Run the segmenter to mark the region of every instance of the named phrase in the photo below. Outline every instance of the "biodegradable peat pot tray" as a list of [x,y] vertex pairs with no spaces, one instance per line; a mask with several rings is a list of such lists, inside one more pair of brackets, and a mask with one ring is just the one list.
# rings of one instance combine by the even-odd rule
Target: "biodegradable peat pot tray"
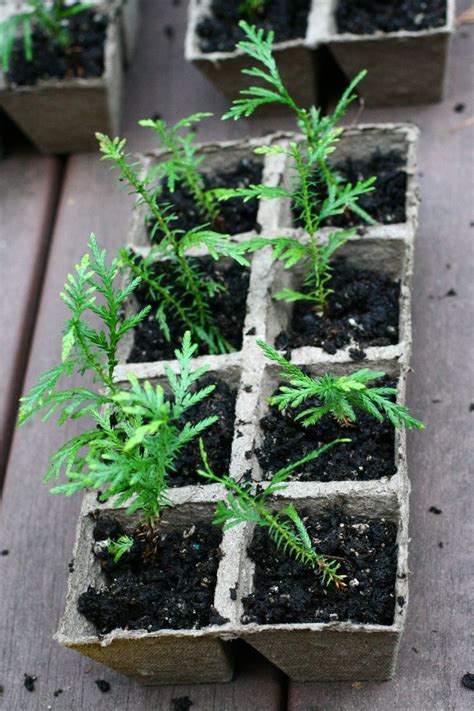
[[[235,572],[228,569],[233,557],[229,553],[233,546],[232,540],[239,536],[230,532],[223,534],[213,598],[213,613],[216,621],[200,629],[161,629],[157,631],[116,629],[107,634],[98,634],[96,628],[78,610],[78,599],[90,585],[100,589],[105,581],[100,565],[93,552],[94,512],[109,513],[112,518],[130,526],[130,520],[121,509],[111,509],[104,505],[98,505],[95,495],[85,495],[79,521],[72,568],[69,580],[66,607],[56,638],[63,646],[73,649],[143,684],[197,683],[230,681],[233,674],[233,653],[228,639],[234,636],[233,605],[227,590],[235,582]],[[214,506],[208,501],[179,504],[165,513],[161,524],[163,532],[188,529],[194,524],[211,521]]]
[[[336,13],[340,0],[327,0],[320,5],[321,11],[318,15],[318,37],[328,48],[348,80],[352,80],[362,69],[368,69],[368,74],[358,88],[359,93],[368,105],[391,105],[436,102],[442,100],[450,37],[454,29],[455,0],[445,0],[445,19],[440,26],[417,30],[375,31],[371,34],[358,34],[346,31],[339,32],[337,28]],[[357,11],[348,7],[348,12],[353,14]],[[400,14],[405,18],[405,11],[399,10]],[[425,3],[429,10],[431,3]]]
[[[190,0],[188,11],[188,20],[185,44],[185,58],[196,66],[216,87],[220,92],[230,99],[236,98],[239,91],[248,87],[248,79],[240,72],[253,66],[254,62],[239,49],[233,49],[235,41],[224,51],[203,51],[198,29],[199,24],[211,15],[211,0]],[[316,23],[315,18],[320,0],[310,0],[306,32],[304,36],[284,41],[276,41],[274,47],[274,55],[285,85],[291,95],[299,105],[310,106],[316,104],[317,78],[317,58],[314,51],[317,41],[314,30]],[[276,107],[270,107],[266,111],[274,111]]]
[[34,85],[12,86],[6,75],[0,73],[0,106],[41,151],[49,153],[65,153],[92,150],[96,147],[95,131],[116,134],[119,128],[123,83],[123,35],[119,16],[121,9],[115,4],[102,3],[97,6],[109,16],[104,46],[104,71],[101,77],[61,79],[51,78],[37,81]]
[[[251,560],[249,548],[258,534],[249,523],[230,529],[222,537],[212,610],[216,617],[198,629],[104,629],[102,634],[77,610],[80,597],[90,586],[101,587],[105,581],[93,549],[93,511],[102,511],[123,520],[123,511],[117,514],[106,504],[98,504],[94,493],[85,497],[79,524],[65,612],[57,636],[58,642],[137,680],[150,684],[230,680],[232,673],[232,639],[243,638],[294,680],[387,679],[393,674],[406,613],[408,595],[407,568],[408,484],[405,431],[396,431],[387,450],[390,472],[377,477],[335,475],[318,481],[293,479],[274,503],[277,508],[290,501],[307,516],[353,516],[350,526],[381,526],[391,531],[389,579],[384,579],[384,604],[381,618],[376,604],[358,618],[349,611],[314,613],[315,619],[296,621],[292,618],[264,623],[252,612],[252,602],[259,593],[258,563]],[[289,309],[271,298],[275,290],[299,276],[282,270],[265,249],[252,257],[240,348],[231,354],[210,356],[202,354],[195,358],[195,368],[206,363],[210,371],[203,377],[223,382],[235,393],[235,408],[230,449],[230,464],[223,450],[215,468],[220,473],[266,485],[258,454],[262,443],[261,419],[268,411],[267,399],[279,384],[279,370],[265,358],[255,339],[259,338],[273,345],[290,318]],[[315,375],[327,372],[342,374],[363,367],[383,370],[399,386],[398,403],[405,403],[405,383],[411,345],[410,290],[417,201],[413,175],[409,175],[409,190],[413,191],[408,219],[402,224],[364,228],[365,234],[352,237],[343,249],[346,263],[383,272],[400,283],[398,342],[392,345],[367,347],[362,364],[352,357],[349,344],[333,353],[314,347],[291,348],[291,361]],[[189,527],[199,521],[211,522],[215,503],[226,494],[220,485],[180,481],[168,491],[175,508],[165,511],[163,531]],[[129,373],[166,386],[165,367],[178,371],[175,359],[127,363],[133,343],[127,343],[114,376],[124,386]],[[211,158],[210,172],[242,159],[259,141],[202,146]],[[262,202],[256,211],[259,234],[281,234],[283,218],[291,214],[291,207],[280,203]],[[275,186],[288,179],[288,168],[282,155],[262,158],[263,182]],[[150,250],[144,212],[139,206],[134,215],[129,242],[140,255]],[[349,583],[351,600],[357,598],[357,589],[373,591],[375,583],[361,570],[357,582]],[[372,560],[376,570],[386,558],[385,542]],[[408,142],[405,158],[414,174],[413,144]],[[357,560],[346,560],[352,580],[357,574]],[[163,157],[163,153],[143,158],[146,166]],[[375,127],[354,133],[356,138],[374,134]],[[282,134],[265,138],[265,142],[292,138]],[[389,127],[402,140],[405,128]],[[127,310],[138,308],[131,298]],[[269,600],[272,605],[275,591],[272,586]],[[305,240],[303,230],[294,230]]]

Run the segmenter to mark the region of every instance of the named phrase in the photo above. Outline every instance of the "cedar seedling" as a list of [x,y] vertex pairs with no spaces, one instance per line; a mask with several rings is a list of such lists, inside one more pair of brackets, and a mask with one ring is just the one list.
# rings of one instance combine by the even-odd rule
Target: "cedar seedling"
[[139,121],[139,125],[151,128],[157,135],[163,148],[169,152],[169,157],[159,163],[155,170],[150,172],[150,178],[165,179],[170,192],[174,193],[177,183],[184,185],[192,196],[200,212],[202,218],[216,227],[219,227],[219,209],[217,201],[212,192],[206,189],[202,175],[199,171],[199,167],[204,159],[197,154],[197,148],[194,142],[196,134],[190,130],[183,136],[182,131],[188,129],[205,118],[213,116],[213,113],[198,113],[181,120],[171,127],[162,119],[155,120],[149,119]]
[[249,22],[254,22],[258,20],[263,14],[265,7],[265,0],[245,0],[239,5],[238,9],[239,17],[248,21]]
[[[113,373],[117,360],[117,347],[122,337],[146,315],[148,308],[134,316],[121,320],[120,314],[123,304],[138,284],[136,279],[123,289],[115,287],[114,283],[120,272],[120,262],[116,259],[107,267],[105,250],[100,251],[93,235],[89,243],[89,251],[68,277],[62,297],[71,312],[64,331],[61,363],[40,377],[38,384],[21,401],[19,424],[23,425],[39,412],[43,412],[43,421],[57,413],[59,426],[81,417],[91,423],[91,428],[72,438],[52,455],[45,480],[57,479],[64,473],[67,482],[51,489],[52,493],[72,494],[88,489],[100,491],[100,500],[104,502],[113,497],[112,506],[121,506],[127,503],[129,513],[139,510],[150,530],[154,528],[163,508],[169,505],[167,495],[168,481],[175,471],[176,461],[181,449],[216,421],[217,417],[208,417],[197,423],[183,422],[183,415],[192,407],[210,395],[215,386],[196,389],[196,382],[208,369],[203,367],[193,371],[190,364],[196,350],[188,331],[184,336],[181,350],[175,352],[179,368],[178,374],[165,369],[172,397],[167,397],[162,386],[139,382],[135,376],[129,374],[129,389],[120,388],[114,381]],[[57,385],[63,377],[75,375],[92,375],[93,387],[84,386],[61,389]],[[102,321],[98,331],[87,321],[89,315]]]
[[366,72],[361,72],[345,91],[332,115],[324,116],[314,107],[307,109],[298,106],[285,87],[273,56],[273,32],[265,36],[264,32],[241,21],[240,25],[248,38],[237,45],[264,68],[257,66],[242,72],[270,86],[254,86],[240,92],[242,98],[236,100],[223,119],[249,117],[261,106],[273,103],[284,105],[294,112],[297,126],[304,136],[301,142],[293,141],[286,145],[262,146],[255,151],[263,155],[283,154],[290,159],[295,171],[293,183],[289,188],[254,185],[240,189],[222,189],[216,192],[221,201],[241,196],[244,200],[285,198],[291,201],[299,215],[307,236],[304,242],[294,237],[258,238],[253,241],[253,250],[269,245],[273,248],[275,257],[283,260],[286,270],[301,263],[304,267],[306,291],[302,292],[285,288],[276,294],[274,298],[292,302],[303,300],[313,301],[316,311],[324,311],[327,299],[330,294],[331,260],[336,252],[355,231],[340,230],[330,235],[323,244],[318,239],[318,232],[325,221],[348,210],[354,211],[371,224],[375,221],[357,204],[360,196],[373,190],[374,178],[352,184],[344,182],[331,168],[329,156],[334,152],[342,131],[336,124],[356,97],[353,91]]
[[126,535],[118,537],[117,542],[110,538],[106,539],[105,544],[107,550],[113,557],[115,563],[118,563],[123,556],[131,549],[134,543],[134,539]]
[[298,414],[295,419],[301,422],[304,427],[315,425],[325,414],[330,414],[341,424],[346,426],[357,421],[356,408],[371,415],[381,423],[386,416],[395,428],[399,429],[404,426],[408,429],[424,429],[424,424],[412,416],[407,407],[394,402],[390,398],[399,394],[396,388],[383,386],[373,388],[367,384],[385,376],[384,371],[373,371],[362,369],[350,374],[338,377],[328,374],[318,378],[311,377],[285,359],[280,353],[264,342],[257,341],[268,359],[281,366],[283,378],[290,384],[280,386],[278,394],[271,397],[268,402],[282,410],[288,407],[298,408],[312,398],[316,398],[320,404],[309,407]]
[[0,52],[1,68],[5,73],[9,70],[11,57],[16,37],[22,34],[24,55],[29,62],[33,59],[32,31],[35,26],[40,27],[59,47],[67,47],[70,43],[70,37],[65,22],[69,18],[90,8],[90,3],[80,3],[67,7],[64,0],[53,0],[50,4],[43,0],[25,0],[30,9],[12,15],[0,23]]
[[[121,256],[133,275],[137,276],[146,283],[152,296],[157,298],[159,305],[155,315],[166,339],[170,341],[168,314],[173,314],[186,330],[190,331],[194,341],[205,344],[210,354],[230,352],[232,348],[215,324],[209,302],[210,298],[222,287],[201,274],[195,260],[188,257],[187,252],[192,248],[204,248],[215,261],[222,257],[230,257],[242,265],[250,266],[244,256],[246,245],[231,242],[230,236],[208,229],[206,225],[196,227],[187,232],[175,228],[173,224],[176,218],[170,207],[161,205],[159,201],[160,187],[152,187],[150,176],[141,176],[138,163],[134,162],[125,151],[126,139],[112,138],[97,132],[102,159],[110,161],[119,169],[120,179],[129,186],[131,193],[139,195],[139,204],[145,204],[155,222],[152,234],[160,230],[161,239],[150,251],[146,258],[139,261],[122,249]],[[161,278],[153,275],[153,264],[157,258],[164,258],[170,261],[175,277],[174,289],[163,286]]]
[[256,487],[251,484],[240,484],[230,477],[216,475],[210,466],[201,439],[200,444],[204,468],[198,472],[202,477],[224,486],[228,492],[226,499],[218,502],[213,523],[217,525],[224,525],[224,531],[245,522],[254,522],[257,526],[267,529],[277,548],[297,561],[313,569],[319,574],[326,585],[334,584],[338,588],[346,587],[344,580],[346,576],[339,573],[340,563],[321,554],[316,551],[302,519],[293,505],[288,505],[276,513],[272,512],[268,505],[269,497],[286,489],[285,481],[294,470],[305,463],[315,458],[334,445],[347,440],[337,440],[308,455],[303,459],[277,472],[266,487]]

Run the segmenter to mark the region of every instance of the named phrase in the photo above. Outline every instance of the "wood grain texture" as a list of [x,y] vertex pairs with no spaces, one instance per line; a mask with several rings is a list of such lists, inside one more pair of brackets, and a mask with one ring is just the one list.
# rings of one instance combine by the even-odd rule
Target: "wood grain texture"
[[0,350],[0,486],[6,465],[11,437],[16,415],[16,405],[21,389],[40,289],[59,177],[60,167],[59,159],[41,156],[30,149],[22,149],[0,160],[0,281],[2,292],[0,311],[0,331],[2,335]]
[[[466,711],[472,707],[472,692],[461,686],[461,677],[472,669],[472,638],[470,631],[472,616],[472,550],[474,514],[471,495],[474,456],[472,432],[474,413],[468,410],[474,399],[474,332],[472,314],[474,299],[474,207],[474,127],[458,128],[474,111],[474,92],[472,66],[474,27],[466,26],[458,29],[452,47],[449,83],[444,103],[432,106],[364,111],[360,121],[414,121],[422,130],[419,160],[422,201],[415,259],[413,306],[414,349],[412,363],[414,373],[409,382],[408,401],[427,426],[425,432],[410,433],[408,459],[412,488],[410,512],[411,520],[410,566],[411,570],[409,612],[395,680],[384,683],[366,683],[359,689],[350,683],[325,684],[289,684],[288,711],[358,711],[365,708],[374,711]],[[453,108],[460,103],[466,104],[464,113],[456,113]],[[438,516],[428,511],[433,505],[443,510]],[[458,3],[460,12],[469,2]],[[457,295],[444,296],[453,288]]]

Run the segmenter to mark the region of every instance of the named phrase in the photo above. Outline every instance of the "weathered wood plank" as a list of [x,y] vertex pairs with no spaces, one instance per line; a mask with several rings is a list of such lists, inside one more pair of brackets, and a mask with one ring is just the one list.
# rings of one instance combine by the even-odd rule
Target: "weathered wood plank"
[[6,465],[11,437],[16,415],[17,401],[20,394],[29,348],[48,245],[52,215],[59,183],[60,163],[56,158],[42,156],[30,149],[23,148],[8,154],[0,163],[0,283],[3,287],[0,311],[0,331],[2,335],[0,363],[0,486]]
[[[435,711],[461,711],[472,707],[472,692],[462,687],[460,681],[472,662],[468,620],[472,606],[472,565],[469,560],[469,550],[473,536],[473,512],[471,490],[473,453],[472,430],[474,414],[470,409],[474,377],[472,304],[474,295],[473,262],[474,128],[460,128],[464,120],[473,114],[472,52],[474,29],[472,25],[459,28],[452,47],[450,75],[446,100],[441,105],[365,111],[360,120],[376,121],[411,120],[422,128],[419,166],[423,200],[416,248],[413,303],[414,333],[413,374],[410,381],[409,402],[427,425],[426,431],[409,436],[409,470],[412,482],[410,567],[412,571],[408,623],[402,644],[396,678],[390,682],[353,687],[351,683],[323,684],[290,684],[288,708],[292,711],[311,711],[331,709],[354,711],[361,709],[404,711],[427,709]],[[453,107],[460,103],[467,105],[464,113],[456,113]],[[433,505],[443,510],[438,516],[428,511]],[[458,3],[460,11],[471,2]],[[457,295],[444,296],[453,288]]]

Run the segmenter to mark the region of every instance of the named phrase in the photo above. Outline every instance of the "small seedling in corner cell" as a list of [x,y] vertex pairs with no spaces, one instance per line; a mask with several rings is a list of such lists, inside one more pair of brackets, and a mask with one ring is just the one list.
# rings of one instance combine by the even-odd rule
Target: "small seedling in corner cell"
[[369,383],[384,377],[385,372],[362,369],[350,374],[339,376],[328,374],[315,378],[311,377],[285,359],[280,353],[264,342],[257,341],[267,358],[281,366],[282,375],[289,384],[280,386],[279,393],[270,398],[269,402],[282,410],[288,407],[299,408],[309,400],[316,398],[319,404],[309,406],[298,414],[295,419],[301,422],[304,427],[315,425],[325,414],[330,414],[341,424],[346,426],[357,421],[356,409],[365,412],[382,422],[386,417],[397,430],[404,426],[408,429],[424,429],[425,425],[411,415],[408,408],[391,400],[398,392],[396,388],[384,386],[370,386]]
[[[139,121],[139,125],[151,128],[157,135],[162,147],[170,154],[151,171],[148,178],[158,180],[165,180],[169,191],[173,193],[178,183],[184,185],[192,196],[201,215],[202,219],[218,228],[220,224],[219,205],[212,192],[206,189],[203,177],[198,168],[204,159],[197,154],[197,148],[194,142],[196,134],[189,129],[204,118],[213,117],[213,113],[198,113],[179,121],[171,127],[162,119],[155,120],[149,119]],[[182,135],[182,130],[189,131]]]
[[[188,251],[193,248],[203,249],[215,260],[227,256],[244,266],[250,266],[244,255],[247,245],[232,242],[230,236],[208,229],[207,225],[199,226],[187,232],[174,227],[175,218],[170,206],[162,205],[159,200],[160,190],[148,176],[142,177],[137,163],[125,151],[126,139],[113,138],[97,133],[103,160],[111,161],[118,169],[121,180],[130,188],[131,194],[139,195],[139,203],[147,206],[150,216],[155,222],[153,230],[161,233],[160,241],[150,249],[148,257],[138,260],[125,249],[121,251],[121,258],[128,266],[133,276],[138,277],[146,284],[152,297],[159,303],[156,313],[156,317],[165,338],[170,341],[168,318],[171,313],[182,325],[182,329],[190,331],[194,342],[206,345],[210,354],[230,352],[232,348],[216,326],[210,306],[210,300],[222,287],[201,273],[196,261],[188,256]],[[157,258],[169,260],[174,272],[174,288],[162,285],[162,278],[153,274],[153,265]]]
[[23,49],[26,59],[30,61],[33,59],[33,50],[32,35],[34,27],[39,27],[60,47],[67,47],[70,43],[69,33],[65,24],[69,18],[90,8],[91,4],[87,2],[68,5],[65,0],[53,0],[49,2],[42,0],[25,0],[25,10],[11,15],[0,23],[0,67],[5,73],[9,70],[11,57],[16,37],[23,36]]
[[276,512],[272,511],[269,502],[270,497],[286,488],[285,481],[291,473],[311,459],[315,458],[336,444],[348,440],[337,440],[312,453],[299,461],[277,472],[267,486],[255,488],[252,484],[240,484],[230,477],[216,475],[210,466],[201,439],[200,446],[204,468],[198,473],[206,479],[224,486],[228,492],[226,499],[218,502],[215,515],[214,524],[224,526],[224,531],[245,522],[253,522],[258,526],[266,529],[278,549],[301,564],[314,569],[321,577],[324,584],[328,585],[333,584],[338,588],[346,588],[345,576],[340,573],[340,563],[317,552],[302,520],[294,506],[290,504]]
[[[138,283],[135,279],[124,290],[113,285],[120,273],[121,265],[117,258],[107,267],[105,250],[100,250],[93,235],[89,243],[89,251],[68,277],[62,298],[71,312],[64,331],[61,363],[40,377],[39,381],[21,401],[19,424],[23,425],[38,413],[43,412],[43,421],[57,413],[59,426],[80,418],[90,423],[90,428],[66,442],[51,458],[45,480],[57,479],[64,474],[66,482],[53,487],[51,492],[69,495],[88,489],[100,491],[100,502],[110,501],[113,507],[126,505],[128,514],[138,511],[149,533],[155,530],[163,509],[169,505],[167,491],[179,454],[184,446],[217,421],[215,415],[194,423],[184,422],[183,417],[190,408],[209,396],[214,389],[213,384],[201,389],[196,387],[197,381],[207,370],[207,366],[192,371],[191,363],[196,349],[188,332],[184,335],[181,349],[175,352],[178,363],[178,373],[165,369],[171,395],[167,397],[162,386],[139,382],[135,376],[129,375],[128,389],[114,383],[113,373],[117,362],[117,347],[122,337],[146,315],[147,310],[121,321],[121,307]],[[59,389],[59,381],[74,375],[92,375],[93,388],[83,385]],[[117,560],[129,549],[129,540],[109,541],[110,550]],[[98,330],[87,320],[88,316],[99,318],[101,325]]]
[[241,22],[240,26],[246,34],[246,39],[237,46],[260,65],[242,71],[262,84],[240,91],[241,96],[222,118],[235,120],[250,116],[262,106],[275,103],[286,106],[294,113],[297,127],[302,134],[301,140],[259,147],[255,152],[264,155],[285,155],[291,162],[295,174],[289,187],[275,187],[255,185],[240,189],[223,189],[216,192],[220,200],[238,197],[248,200],[256,198],[261,200],[288,199],[293,206],[306,233],[304,240],[289,236],[270,239],[260,238],[253,240],[253,249],[271,245],[275,257],[283,261],[287,270],[301,263],[304,267],[304,292],[285,288],[276,294],[274,298],[292,302],[303,300],[313,301],[316,311],[324,312],[327,298],[330,294],[331,262],[334,255],[353,234],[354,230],[341,230],[329,235],[325,241],[319,240],[319,232],[326,220],[351,210],[373,225],[374,221],[358,204],[359,198],[374,189],[375,178],[359,181],[354,185],[345,182],[332,168],[329,158],[335,150],[343,129],[335,126],[356,97],[353,90],[365,75],[362,71],[345,91],[332,115],[324,116],[314,107],[307,109],[298,106],[286,89],[273,56],[273,34]]
[[118,563],[123,556],[132,548],[134,541],[130,536],[124,535],[121,536],[115,541],[110,538],[106,539],[106,546],[108,551],[112,556],[115,563]]

